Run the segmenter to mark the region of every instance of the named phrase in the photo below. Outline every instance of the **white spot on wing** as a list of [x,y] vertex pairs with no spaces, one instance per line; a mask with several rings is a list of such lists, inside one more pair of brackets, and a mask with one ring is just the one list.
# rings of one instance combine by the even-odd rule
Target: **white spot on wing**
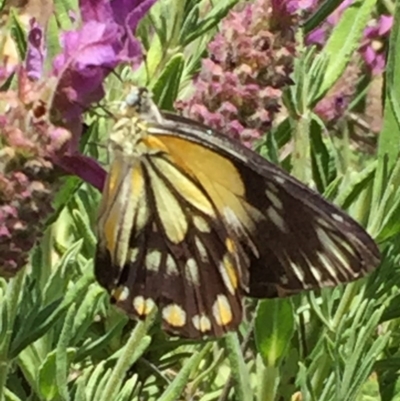
[[289,260],[290,265],[292,269],[292,270],[298,279],[301,283],[305,284],[305,274],[301,267],[299,266],[295,263],[293,261]]
[[269,190],[274,193],[278,193],[279,191],[278,187],[273,183],[271,182],[267,182],[266,185]]
[[216,321],[218,325],[223,326],[229,324],[232,320],[232,311],[230,305],[226,296],[222,294],[218,294],[217,298],[212,307],[213,314]]
[[288,277],[284,274],[283,273],[280,277],[282,284],[286,285],[287,283],[288,285],[289,281]]
[[287,182],[286,181],[283,177],[277,176],[275,176],[275,181],[282,185],[283,185]]
[[161,258],[161,252],[157,250],[154,249],[149,251],[146,255],[145,260],[145,266],[147,270],[155,272],[158,272],[160,264]]
[[119,302],[123,302],[127,300],[129,296],[130,292],[129,288],[126,286],[121,286],[117,288],[112,292],[112,295],[118,303]]
[[349,277],[349,273],[353,277],[357,277],[352,270],[348,268],[350,261],[345,258],[342,251],[338,248],[337,243],[330,237],[327,234],[324,230],[320,228],[316,228],[316,233],[318,237],[326,251],[330,253],[338,262],[336,266],[345,277]]
[[[223,261],[220,262],[218,266],[218,268],[226,288],[227,288],[229,292],[234,296],[235,290],[232,283],[224,263],[225,258],[229,256],[225,256]],[[230,263],[229,259],[227,262]]]
[[234,212],[229,207],[225,207],[223,210],[224,217],[228,224],[231,226],[238,237],[246,240],[246,244],[250,247],[254,254],[258,259],[259,255],[259,252],[253,240],[248,233]]
[[209,318],[203,314],[199,315],[194,315],[192,319],[192,322],[194,326],[196,329],[197,330],[203,333],[211,330],[211,322]]
[[211,231],[211,228],[207,222],[203,217],[199,216],[193,216],[193,222],[195,226],[200,232],[207,233]]
[[281,200],[279,199],[277,195],[276,195],[272,192],[268,190],[265,191],[267,197],[274,207],[281,210],[283,209],[283,205]]
[[208,254],[206,249],[202,241],[196,236],[194,239],[197,250],[200,256],[201,261],[205,263],[208,263],[209,261]]
[[144,316],[148,315],[155,306],[155,302],[150,298],[145,299],[143,296],[138,296],[133,299],[133,306],[139,316]]
[[176,304],[172,304],[165,306],[162,311],[162,316],[165,321],[170,325],[174,327],[181,327],[185,325],[186,321],[186,313],[183,309],[183,308]]
[[341,223],[345,222],[344,221],[344,218],[340,215],[336,213],[334,213],[331,215],[333,219]]
[[268,216],[277,228],[281,231],[285,233],[288,232],[288,229],[286,224],[282,217],[276,210],[274,207],[270,206],[267,210],[267,214]]
[[185,268],[185,274],[188,281],[193,285],[199,286],[200,285],[199,272],[198,266],[194,258],[189,258],[186,263]]
[[332,230],[333,228],[332,224],[330,222],[326,220],[321,217],[316,217],[315,219],[318,225],[329,230]]
[[139,253],[139,249],[137,248],[132,248],[134,249],[130,249],[129,254],[129,259],[131,263],[137,262],[136,261]]
[[177,265],[172,255],[168,254],[166,260],[166,271],[167,275],[174,276],[180,275],[179,274],[179,273]]
[[338,272],[333,268],[332,263],[326,256],[326,255],[321,252],[317,252],[317,255],[322,265],[332,278],[332,279],[335,283],[339,283],[340,281],[337,275]]

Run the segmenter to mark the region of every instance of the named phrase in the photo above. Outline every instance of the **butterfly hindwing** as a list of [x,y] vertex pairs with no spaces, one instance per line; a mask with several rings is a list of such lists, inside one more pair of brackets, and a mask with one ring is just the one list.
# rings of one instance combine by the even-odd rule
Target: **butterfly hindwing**
[[[234,238],[229,235],[221,219],[217,219],[215,207],[202,188],[193,187],[195,180],[179,169],[167,169],[170,162],[165,159],[163,153],[144,159],[140,167],[145,185],[147,216],[146,221],[137,226],[137,217],[142,211],[138,206],[143,206],[138,199],[129,205],[135,205],[131,235],[127,249],[126,262],[120,266],[113,266],[112,271],[119,272],[119,277],[111,291],[114,302],[130,315],[144,318],[155,305],[159,308],[164,328],[171,333],[193,338],[209,335],[219,336],[229,330],[236,328],[242,319],[242,305],[243,285],[241,281],[247,275],[241,275],[239,271],[242,255],[236,251],[241,250],[240,244],[234,245]],[[101,284],[110,279],[104,272],[107,266],[96,259],[96,273]],[[179,178],[186,181],[187,188],[178,192],[173,183]],[[98,257],[102,256],[99,247]],[[163,165],[163,172],[158,168]],[[104,228],[108,224],[105,219]]]

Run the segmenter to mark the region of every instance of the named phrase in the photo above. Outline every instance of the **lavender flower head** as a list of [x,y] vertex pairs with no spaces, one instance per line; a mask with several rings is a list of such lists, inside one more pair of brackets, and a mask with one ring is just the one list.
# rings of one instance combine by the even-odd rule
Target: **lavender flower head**
[[[92,102],[98,102],[104,95],[103,80],[121,62],[137,63],[141,56],[140,44],[133,35],[139,21],[156,0],[115,0],[111,2],[104,0],[82,0],[80,4],[82,21],[81,28],[64,33],[61,38],[62,52],[53,60],[53,68],[46,75],[43,71],[46,54],[45,35],[43,29],[33,19],[30,23],[26,60],[18,66],[18,87],[16,91],[3,92],[0,97],[1,148],[0,153],[0,274],[9,277],[14,275],[26,264],[29,251],[42,233],[44,221],[52,211],[51,203],[58,186],[58,176],[60,172],[75,174],[101,190],[105,179],[105,172],[97,162],[79,153],[78,146],[82,129],[82,114]],[[6,79],[12,71],[7,70]]]
[[280,107],[282,88],[291,83],[290,75],[292,71],[295,52],[293,25],[287,24],[288,20],[293,21],[296,15],[298,2],[292,1],[279,1],[257,0],[254,3],[243,5],[230,13],[223,22],[220,31],[208,46],[209,58],[204,60],[201,71],[195,82],[195,91],[193,97],[185,101],[177,102],[176,106],[185,115],[200,121],[248,146],[270,129],[274,118]]

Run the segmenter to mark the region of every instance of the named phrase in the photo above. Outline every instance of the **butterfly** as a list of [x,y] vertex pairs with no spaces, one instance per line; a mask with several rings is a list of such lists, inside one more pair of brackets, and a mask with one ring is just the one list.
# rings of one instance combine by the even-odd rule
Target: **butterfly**
[[241,321],[243,297],[270,298],[290,296],[304,290],[336,285],[358,279],[374,269],[379,263],[379,252],[375,243],[362,227],[341,210],[279,168],[248,148],[192,120],[160,111],[146,88],[132,87],[130,92],[120,104],[118,117],[109,137],[110,166],[101,201],[97,223],[98,241],[95,258],[95,273],[98,281],[110,293],[112,302],[132,317],[143,319],[157,306],[164,330],[171,334],[195,339],[207,336],[217,337],[237,328]]

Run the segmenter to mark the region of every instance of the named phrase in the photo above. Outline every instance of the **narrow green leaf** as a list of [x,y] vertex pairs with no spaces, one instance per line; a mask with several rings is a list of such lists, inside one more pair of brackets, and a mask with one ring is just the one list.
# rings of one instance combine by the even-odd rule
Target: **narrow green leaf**
[[56,381],[59,393],[63,401],[70,401],[70,396],[68,390],[69,368],[68,370],[69,364],[67,356],[67,349],[70,342],[75,315],[76,309],[76,305],[72,304],[69,309],[66,315],[59,339],[57,344],[56,353]]
[[45,400],[51,400],[56,399],[59,395],[57,388],[57,384],[54,379],[54,373],[56,369],[56,356],[54,350],[47,355],[45,360],[39,369],[38,374],[38,384],[37,386],[40,392],[41,397]]
[[22,25],[19,20],[19,18],[17,14],[14,10],[15,9],[11,9],[11,35],[17,46],[20,59],[23,60],[25,59],[27,50],[27,42],[26,33]]
[[85,336],[87,330],[92,323],[95,315],[98,311],[98,307],[99,299],[104,295],[104,291],[98,284],[94,284],[89,286],[88,290],[84,298],[80,304],[76,313],[71,331],[71,338],[73,338],[74,345]]
[[[52,401],[56,399],[59,399],[60,395],[59,388],[56,380],[55,379],[55,373],[57,370],[57,361],[56,350],[53,350],[47,354],[45,359],[38,369],[37,378],[37,388],[40,393],[41,397],[45,400]],[[69,351],[67,356],[71,357],[73,352]]]
[[326,0],[321,3],[316,11],[307,20],[303,25],[305,34],[309,33],[316,28],[325,21],[327,17],[337,9],[344,0]]
[[334,177],[331,177],[330,170],[330,156],[327,148],[323,140],[322,135],[322,128],[320,124],[314,119],[312,119],[310,125],[310,137],[311,155],[312,165],[313,179],[316,184],[317,188],[320,193],[324,193],[326,188],[330,182]]
[[65,295],[55,301],[56,308],[54,309],[49,307],[51,314],[44,316],[42,320],[37,320],[37,326],[34,326],[31,331],[17,334],[11,345],[10,352],[10,356],[14,357],[20,353],[25,347],[39,338],[52,326],[57,323],[61,316],[66,313],[66,311],[72,303],[78,302],[87,291],[88,286],[95,280],[91,271],[87,270],[87,274],[83,276],[77,281],[75,285],[70,287]]
[[376,170],[377,162],[371,162],[361,171],[357,173],[354,172],[351,177],[351,180],[344,186],[343,190],[340,191],[340,195],[337,197],[336,202],[339,205],[344,209],[348,209],[355,201],[359,197],[360,193],[371,185],[372,185]]
[[24,401],[15,394],[8,389],[6,388],[4,392],[5,397],[5,401]]
[[356,0],[345,10],[339,22],[330,36],[322,51],[321,55],[322,59],[329,60],[321,85],[313,102],[318,102],[326,93],[342,75],[354,53],[358,49],[364,29],[371,18],[371,15],[377,0]]
[[187,33],[185,37],[181,37],[181,44],[183,48],[199,37],[204,34],[208,31],[217,26],[217,25],[228,13],[238,2],[238,0],[219,0],[214,6],[210,12],[206,17],[201,19],[199,24],[192,31]]
[[138,322],[125,346],[121,356],[120,356],[104,389],[101,394],[100,401],[108,401],[115,398],[121,388],[123,377],[132,364],[140,357],[147,348],[151,341],[150,337],[146,334],[148,330],[152,325],[158,312],[154,307],[145,320]]
[[103,391],[110,377],[111,373],[111,369],[107,369],[105,361],[101,361],[95,368],[86,385],[86,397],[88,401],[98,401],[99,399],[98,394],[102,394]]
[[91,225],[90,227],[90,222],[82,215],[81,211],[77,210],[73,210],[72,213],[76,227],[77,232],[79,232],[84,242],[87,243],[87,246],[93,249],[95,249],[97,243],[97,239],[93,232]]
[[400,63],[400,2],[396,0],[393,25],[391,29],[389,47],[388,60],[386,68],[385,105],[384,113],[383,128],[379,136],[378,157],[380,163],[379,170],[384,162],[384,157],[387,156],[387,165],[390,170],[397,159],[400,152]]
[[[212,343],[209,343],[204,346],[202,350],[193,354],[193,355],[184,365],[175,378],[158,400],[159,401],[178,401],[182,399],[182,393],[186,386],[187,386],[190,374],[193,370],[197,368],[201,361],[204,357],[210,350],[212,346]],[[236,399],[239,401],[242,399],[238,398]]]
[[121,332],[126,323],[126,320],[121,320],[110,329],[108,329],[104,335],[95,340],[88,342],[80,347],[77,351],[75,358],[76,361],[81,361],[87,357],[96,354],[96,351],[103,349],[108,345],[109,345],[111,340],[116,336],[116,334]]
[[239,342],[237,333],[229,333],[225,336],[224,341],[228,354],[228,358],[231,369],[231,374],[234,382],[235,398],[236,401],[248,401],[253,400],[253,398],[251,390],[249,373],[246,367],[243,354]]
[[184,55],[182,53],[178,53],[171,58],[156,82],[152,89],[154,98],[161,110],[173,110],[174,102],[178,94],[182,74],[184,69],[185,61]]

